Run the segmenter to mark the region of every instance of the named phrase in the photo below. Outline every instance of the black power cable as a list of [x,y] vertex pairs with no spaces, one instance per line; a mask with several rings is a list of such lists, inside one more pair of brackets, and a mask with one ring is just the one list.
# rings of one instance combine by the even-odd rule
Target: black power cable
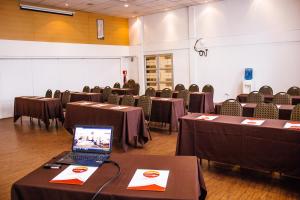
[[118,172],[106,182],[104,183],[94,195],[91,200],[95,200],[101,191],[109,184],[114,180],[120,176],[121,170],[121,169],[118,163],[114,161],[110,160],[108,160],[104,162],[104,164],[106,163],[110,163],[114,164],[118,169]]

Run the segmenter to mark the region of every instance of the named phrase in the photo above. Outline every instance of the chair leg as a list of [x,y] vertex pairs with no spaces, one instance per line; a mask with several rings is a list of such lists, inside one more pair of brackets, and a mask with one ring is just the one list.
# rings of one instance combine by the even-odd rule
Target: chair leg
[[38,124],[40,128],[41,126],[40,119],[38,119]]
[[57,129],[58,129],[58,125],[57,118],[55,118],[56,128]]
[[21,122],[21,126],[22,124],[22,115],[20,120]]

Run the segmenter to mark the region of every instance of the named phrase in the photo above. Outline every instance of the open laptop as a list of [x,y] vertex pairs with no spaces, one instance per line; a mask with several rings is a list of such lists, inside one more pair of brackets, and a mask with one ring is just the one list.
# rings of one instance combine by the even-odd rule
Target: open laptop
[[75,130],[74,134],[72,147],[72,151],[57,161],[57,163],[64,164],[71,164],[91,166],[98,166],[102,165],[104,161],[108,159],[112,150],[113,131],[113,127],[105,126],[75,126]]

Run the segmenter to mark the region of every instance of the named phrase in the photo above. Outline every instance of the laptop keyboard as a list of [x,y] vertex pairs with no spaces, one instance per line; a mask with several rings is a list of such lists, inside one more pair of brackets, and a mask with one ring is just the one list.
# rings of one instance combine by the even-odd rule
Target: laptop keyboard
[[99,161],[106,159],[107,157],[107,155],[93,154],[87,154],[89,155],[85,154],[75,153],[71,153],[67,156],[71,159],[76,160],[101,160]]

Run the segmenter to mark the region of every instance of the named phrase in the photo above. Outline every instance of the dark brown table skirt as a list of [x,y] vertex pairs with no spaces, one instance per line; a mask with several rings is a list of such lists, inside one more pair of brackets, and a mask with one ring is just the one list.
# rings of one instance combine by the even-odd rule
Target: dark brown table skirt
[[117,106],[115,105],[107,104],[103,107],[96,107],[99,103],[80,101],[82,102],[75,102],[67,104],[66,113],[66,117],[64,126],[71,134],[75,125],[108,125],[114,127],[114,140],[123,146],[124,151],[127,151],[128,145],[136,147],[141,147],[150,139],[149,134],[144,122],[144,114],[142,108],[136,107],[128,107],[124,109],[116,110],[110,108]]
[[[248,94],[241,94],[237,96],[237,100],[242,103],[246,103],[247,102],[247,98]],[[271,103],[273,101],[274,95],[264,95],[264,99],[265,103]],[[292,104],[295,105],[299,104],[300,102],[300,96],[291,96],[292,98]]]
[[[176,156],[161,156],[141,155],[113,154],[110,159],[117,162],[121,168],[121,172],[120,176],[106,187],[102,190],[97,199],[139,200],[177,200],[188,199],[192,200],[205,199],[206,193],[206,189],[200,165],[196,157],[187,156],[174,157]],[[13,184],[11,191],[11,200],[44,200],[48,199],[55,200],[61,199],[68,200],[79,200],[90,199],[103,184],[117,173],[116,167],[111,164],[103,164],[82,186],[50,183],[48,182],[66,168],[66,164],[62,169],[57,170],[51,169],[44,169],[42,166]],[[134,174],[137,169],[147,169],[170,170],[166,192],[142,191],[127,190],[127,187]],[[55,162],[58,158],[53,158],[50,163]]]
[[102,95],[103,94],[97,93],[92,93],[76,92],[72,92],[71,95],[70,102],[83,101],[101,102],[103,102]]
[[[213,93],[196,92],[192,92],[190,93],[189,112],[200,113],[212,113],[214,112]],[[178,92],[179,91],[173,91],[172,96],[173,98],[177,98]],[[162,91],[161,90],[157,90],[159,91],[156,91],[156,97],[160,97]]]
[[249,168],[262,170],[283,172],[287,175],[300,177],[300,130],[284,129],[283,127],[287,121],[283,120],[266,120],[261,126],[245,125],[240,124],[246,117],[223,116],[221,115],[216,119],[212,121],[208,121],[196,119],[201,114],[192,114],[180,118],[180,129],[177,144],[176,155],[192,155],[204,159],[238,165]]
[[[279,119],[288,120],[290,120],[291,113],[294,106],[295,105],[280,105],[279,110]],[[243,116],[246,117],[253,117],[254,113],[254,110],[257,104],[253,103],[245,103],[245,105],[243,107]],[[221,107],[221,103],[216,103],[215,106],[215,112],[216,114],[220,114]]]
[[178,119],[183,116],[185,115],[185,111],[183,99],[168,98],[152,97],[152,101],[151,120],[153,122],[158,122],[169,123],[170,125],[170,130],[173,131],[177,131],[178,129]]
[[60,99],[50,98],[27,96],[29,97],[17,97],[15,98],[14,107],[14,122],[15,122],[22,116],[28,116],[34,118],[40,119],[44,122],[46,127],[48,128],[50,124],[50,119],[54,119],[58,118],[63,124],[64,118],[62,106]]

